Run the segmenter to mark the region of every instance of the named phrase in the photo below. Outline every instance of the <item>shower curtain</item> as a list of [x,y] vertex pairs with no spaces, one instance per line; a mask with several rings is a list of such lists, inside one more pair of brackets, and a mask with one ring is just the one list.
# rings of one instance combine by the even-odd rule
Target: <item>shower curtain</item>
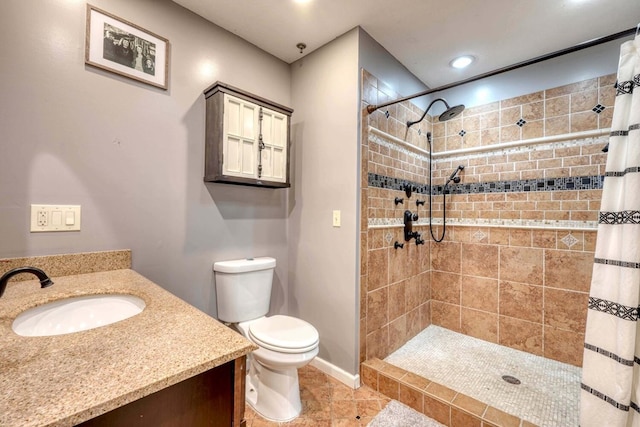
[[616,87],[616,94],[597,235],[597,239],[587,318],[582,379],[580,423],[581,427],[605,427],[640,426],[640,326],[639,322],[640,290],[640,36],[636,35],[635,40],[622,43]]

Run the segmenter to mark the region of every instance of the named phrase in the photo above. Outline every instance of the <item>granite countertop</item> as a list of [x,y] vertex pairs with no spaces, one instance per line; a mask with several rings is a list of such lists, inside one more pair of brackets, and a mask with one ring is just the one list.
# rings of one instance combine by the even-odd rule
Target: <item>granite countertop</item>
[[[37,280],[10,282],[0,303],[0,426],[70,426],[87,420],[247,354],[257,348],[237,333],[133,271],[126,269],[51,278],[56,284],[42,290]],[[63,335],[44,337],[21,337],[11,330],[13,319],[23,310],[58,299],[74,296],[105,293],[120,293],[136,295],[145,300],[146,307],[142,313],[114,324],[86,331]]]

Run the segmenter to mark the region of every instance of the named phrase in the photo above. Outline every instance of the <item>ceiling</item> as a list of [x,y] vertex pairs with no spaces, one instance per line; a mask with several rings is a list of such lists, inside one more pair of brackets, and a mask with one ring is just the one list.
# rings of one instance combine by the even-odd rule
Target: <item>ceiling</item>
[[[361,27],[425,84],[429,87],[436,87],[490,71],[598,38],[636,27],[640,22],[640,0],[331,0],[172,0],[288,63],[295,61],[357,26]],[[452,69],[448,64],[455,56],[469,53],[478,59],[464,71]],[[296,45],[302,42],[308,47],[301,54]]]

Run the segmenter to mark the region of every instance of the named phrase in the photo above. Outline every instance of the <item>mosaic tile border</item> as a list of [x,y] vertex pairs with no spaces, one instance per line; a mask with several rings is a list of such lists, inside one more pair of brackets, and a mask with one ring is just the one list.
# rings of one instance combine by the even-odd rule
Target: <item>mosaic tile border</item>
[[[471,194],[513,192],[558,191],[581,190],[597,190],[602,189],[604,176],[586,176],[582,177],[566,177],[500,181],[449,185],[447,194]],[[369,187],[402,191],[410,184],[414,192],[422,194],[429,194],[429,186],[407,180],[368,173],[368,183]],[[441,195],[444,187],[440,185],[431,187],[431,195]]]

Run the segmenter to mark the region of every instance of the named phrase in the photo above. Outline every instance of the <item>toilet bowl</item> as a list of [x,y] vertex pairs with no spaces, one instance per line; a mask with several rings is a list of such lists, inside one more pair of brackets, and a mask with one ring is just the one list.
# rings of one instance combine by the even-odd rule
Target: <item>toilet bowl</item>
[[277,315],[239,323],[236,327],[244,336],[260,348],[249,355],[246,388],[246,402],[259,414],[270,421],[283,422],[292,420],[299,416],[302,409],[299,390],[298,369],[306,365],[318,355],[318,334],[314,327],[303,320],[287,316]]
[[319,337],[318,331],[308,322],[294,317],[281,315],[266,316],[269,308],[275,259],[266,257],[214,263],[218,319],[225,322],[259,347],[247,356],[246,401],[259,415],[271,421],[280,422],[290,421],[298,417],[302,409],[297,370],[312,361],[318,355]]

